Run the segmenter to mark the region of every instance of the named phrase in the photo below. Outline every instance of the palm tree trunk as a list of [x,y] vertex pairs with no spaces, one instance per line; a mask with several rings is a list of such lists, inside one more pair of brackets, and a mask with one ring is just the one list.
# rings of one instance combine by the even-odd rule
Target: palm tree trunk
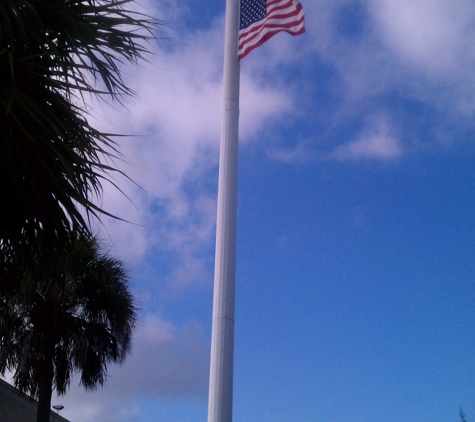
[[50,422],[52,392],[54,371],[53,360],[54,346],[46,345],[45,349],[44,360],[42,365],[40,382],[39,384],[38,399],[37,422]]

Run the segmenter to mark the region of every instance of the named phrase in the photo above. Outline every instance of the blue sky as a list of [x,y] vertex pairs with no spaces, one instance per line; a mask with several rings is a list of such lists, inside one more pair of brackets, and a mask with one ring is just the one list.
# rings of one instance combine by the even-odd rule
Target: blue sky
[[[301,0],[306,14],[307,33],[296,38],[280,33],[243,60],[241,70],[240,134],[234,418],[235,422],[366,422],[457,421],[460,405],[470,421],[475,421],[475,257],[475,4],[468,0]],[[149,45],[156,55],[137,69],[124,69],[128,82],[139,96],[126,102],[127,108],[91,103],[91,121],[103,130],[135,135],[119,141],[127,162],[119,165],[142,188],[118,179],[131,201],[107,185],[102,203],[108,210],[136,224],[105,220],[100,229],[111,244],[111,252],[128,263],[141,310],[131,355],[122,368],[112,367],[104,389],[85,395],[74,380],[67,396],[52,401],[66,405],[61,414],[75,422],[196,422],[206,420],[219,137],[221,112],[224,1],[210,0],[143,1],[140,8],[166,22],[159,45]]]

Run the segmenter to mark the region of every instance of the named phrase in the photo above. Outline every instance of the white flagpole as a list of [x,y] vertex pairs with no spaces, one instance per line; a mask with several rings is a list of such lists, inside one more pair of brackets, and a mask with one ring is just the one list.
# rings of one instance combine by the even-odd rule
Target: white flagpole
[[216,244],[212,327],[208,413],[208,422],[232,422],[233,371],[234,336],[236,238],[237,186],[238,130],[239,108],[239,76],[240,68],[238,58],[238,44],[239,0],[226,0],[225,40],[223,90],[223,115],[220,144]]

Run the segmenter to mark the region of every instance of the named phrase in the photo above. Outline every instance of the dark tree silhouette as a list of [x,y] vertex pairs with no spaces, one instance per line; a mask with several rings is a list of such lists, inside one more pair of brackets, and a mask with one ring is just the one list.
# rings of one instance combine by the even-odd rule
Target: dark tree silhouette
[[104,96],[114,99],[133,93],[124,83],[119,66],[123,61],[135,63],[147,53],[143,42],[153,37],[154,20],[133,10],[132,0],[0,0],[0,197],[4,198],[0,211],[0,247],[23,240],[27,236],[35,236],[38,230],[56,237],[77,229],[88,232],[88,218],[106,212],[93,202],[101,193],[102,183],[115,168],[112,159],[119,156],[110,134],[100,132],[89,124],[84,96]]
[[93,389],[105,382],[108,362],[122,363],[130,348],[131,332],[135,324],[136,312],[133,298],[129,290],[127,275],[121,262],[102,253],[97,239],[86,234],[70,239],[44,258],[41,240],[38,236],[31,246],[31,257],[25,265],[24,255],[15,254],[15,250],[4,248],[0,276],[5,279],[15,279],[10,283],[6,283],[0,294],[0,373],[4,374],[7,370],[12,371],[15,386],[37,398],[39,402],[37,422],[49,422],[52,392],[54,388],[59,395],[65,394],[74,372],[80,374],[80,384],[86,389]]

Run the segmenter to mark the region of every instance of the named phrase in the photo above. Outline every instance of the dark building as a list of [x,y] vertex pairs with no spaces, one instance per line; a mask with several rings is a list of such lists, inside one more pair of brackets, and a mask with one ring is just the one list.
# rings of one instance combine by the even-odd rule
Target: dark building
[[[36,422],[37,401],[21,392],[0,378],[0,422]],[[52,410],[50,420],[52,422],[70,422]]]

